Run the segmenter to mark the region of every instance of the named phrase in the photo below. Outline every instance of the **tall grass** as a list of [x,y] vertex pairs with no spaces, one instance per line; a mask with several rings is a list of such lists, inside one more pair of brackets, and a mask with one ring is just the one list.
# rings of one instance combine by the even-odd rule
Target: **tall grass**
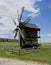
[[41,48],[39,49],[32,49],[26,50],[28,49],[24,50],[26,49],[20,49],[18,42],[17,43],[15,42],[0,42],[0,57],[14,58],[18,59],[27,60],[35,61],[40,62],[50,63],[51,65],[51,43],[49,44],[50,43],[45,44],[47,43],[42,44]]

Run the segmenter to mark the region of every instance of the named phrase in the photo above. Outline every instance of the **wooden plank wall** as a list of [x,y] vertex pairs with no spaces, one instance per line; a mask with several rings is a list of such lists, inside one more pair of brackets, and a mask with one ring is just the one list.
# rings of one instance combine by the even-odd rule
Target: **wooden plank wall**
[[28,28],[24,30],[25,40],[26,40],[26,44],[30,44],[30,45],[34,44],[38,44],[38,39],[37,30],[35,29],[28,29]]

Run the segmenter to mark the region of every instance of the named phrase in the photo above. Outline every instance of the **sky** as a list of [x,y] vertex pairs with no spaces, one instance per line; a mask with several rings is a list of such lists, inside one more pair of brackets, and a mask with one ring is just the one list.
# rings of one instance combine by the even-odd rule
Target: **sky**
[[[13,40],[14,36],[13,31],[15,28],[16,27],[13,22],[13,18],[15,20],[18,25],[17,14],[17,9],[20,16],[21,12],[22,7],[25,7],[22,19],[23,21],[28,17],[30,16],[31,17],[31,21],[28,23],[37,24],[40,28],[40,33],[41,39],[40,37],[41,42],[51,42],[51,0],[0,0],[0,38],[10,38],[11,39],[12,38]],[[18,39],[18,36],[17,37]]]

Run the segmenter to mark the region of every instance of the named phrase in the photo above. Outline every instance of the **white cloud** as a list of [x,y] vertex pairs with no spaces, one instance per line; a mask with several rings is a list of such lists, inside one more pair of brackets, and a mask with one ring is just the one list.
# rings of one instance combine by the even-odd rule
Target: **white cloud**
[[51,4],[48,6],[51,7]]
[[51,33],[49,34],[46,35],[50,37],[51,37]]
[[41,42],[51,42],[51,33],[47,33],[45,34],[41,34]]
[[51,37],[51,33],[47,33],[49,34],[41,34],[41,37]]
[[0,19],[0,24],[1,22],[0,27],[0,38],[5,38],[3,37],[8,38],[11,37],[9,38],[14,38],[13,29],[14,31],[15,25],[14,24],[8,17],[4,16]]
[[[19,9],[19,14],[21,9],[24,6],[25,7],[25,10],[29,11],[29,12],[32,12],[32,14],[31,15],[33,15],[34,14],[34,16],[39,13],[39,8],[37,8],[37,7],[35,8],[35,4],[38,1],[39,3],[41,0],[0,0],[0,8],[2,9],[0,10],[1,13],[0,14],[4,15],[3,14],[8,16],[8,15],[16,15],[16,10]],[[2,11],[2,12],[1,11]]]
[[0,30],[13,30],[15,26],[14,26],[13,22],[7,17],[5,16],[0,19],[0,23],[4,24],[2,25],[0,25]]
[[[7,33],[11,33],[9,31],[11,30],[12,30],[12,32],[15,27],[11,19],[12,16],[15,20],[17,17],[17,13],[16,13],[18,8],[19,12],[20,13],[21,13],[21,9],[24,5],[25,9],[25,11],[32,12],[26,16],[33,16],[34,17],[38,15],[40,11],[41,10],[37,7],[39,6],[34,5],[37,3],[35,2],[41,2],[41,0],[0,0],[0,16],[2,16],[1,20],[0,18],[0,23],[4,24],[2,25],[0,25],[0,32],[1,30],[4,34],[5,32],[6,31],[8,31],[8,32],[6,32]],[[18,25],[18,22],[17,23]],[[3,34],[2,33],[2,35],[3,35]],[[3,31],[3,30],[4,30],[4,31]]]
[[10,30],[0,30],[0,38],[14,38],[13,32]]
[[41,34],[41,37],[44,37],[45,35],[46,34]]

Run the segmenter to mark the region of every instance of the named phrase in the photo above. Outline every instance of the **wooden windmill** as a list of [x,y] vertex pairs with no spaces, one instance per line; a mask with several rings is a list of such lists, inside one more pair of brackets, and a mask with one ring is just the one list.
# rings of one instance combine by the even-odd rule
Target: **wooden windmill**
[[38,31],[40,31],[40,28],[35,24],[33,24],[27,23],[31,20],[29,16],[23,23],[22,21],[22,19],[21,21],[23,14],[24,10],[24,6],[22,9],[22,11],[20,17],[18,13],[18,19],[19,25],[16,24],[15,20],[13,20],[15,25],[16,25],[16,29],[14,31],[16,32],[14,38],[16,38],[18,30],[19,32],[19,43],[21,48],[27,48],[38,47],[39,46],[38,42],[38,38],[40,38],[40,36],[38,36]]

